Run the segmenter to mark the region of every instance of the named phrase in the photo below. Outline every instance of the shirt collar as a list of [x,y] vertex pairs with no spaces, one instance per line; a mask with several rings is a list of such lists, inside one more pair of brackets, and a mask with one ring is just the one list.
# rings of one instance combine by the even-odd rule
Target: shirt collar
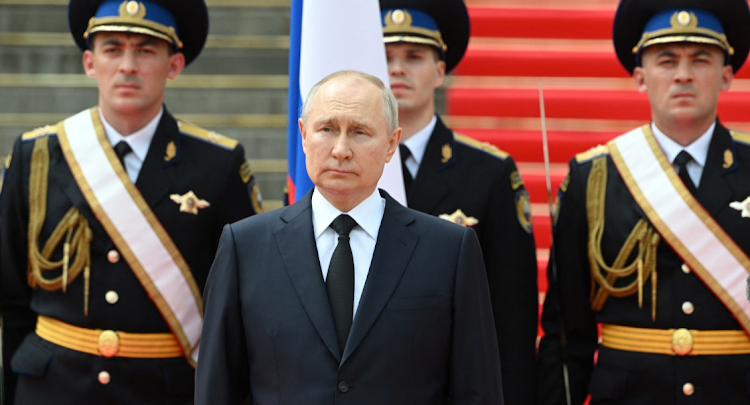
[[707,131],[689,145],[684,147],[673,140],[657,128],[652,121],[651,126],[653,134],[664,152],[671,164],[682,149],[688,152],[699,166],[704,167],[707,159],[707,155],[710,143],[716,124],[715,122],[709,127]]
[[[373,193],[358,205],[348,212],[344,213],[351,216],[364,231],[372,238],[376,240],[384,212],[385,206],[385,199],[381,197],[377,188],[376,188]],[[312,209],[314,233],[316,241],[330,225],[340,214],[345,214],[336,208],[315,189],[312,196]]]
[[412,156],[415,160],[418,166],[421,164],[426,148],[428,142],[437,122],[437,116],[433,116],[431,121],[425,127],[403,142],[402,143],[407,146]]
[[123,136],[110,125],[106,120],[99,109],[99,115],[105,130],[108,139],[111,145],[115,146],[121,141],[126,141],[131,148],[132,152],[137,156],[140,161],[144,161],[151,142],[154,136],[159,122],[163,114],[164,108],[162,107],[157,115],[141,129],[127,136]]

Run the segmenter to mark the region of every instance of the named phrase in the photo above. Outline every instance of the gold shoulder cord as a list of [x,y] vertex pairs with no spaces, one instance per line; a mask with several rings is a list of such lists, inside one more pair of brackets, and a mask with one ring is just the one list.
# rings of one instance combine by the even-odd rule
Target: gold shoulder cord
[[[84,314],[88,316],[88,297],[90,273],[90,243],[92,239],[92,232],[85,217],[73,206],[58,224],[40,252],[39,247],[39,236],[45,220],[47,200],[49,164],[48,137],[43,137],[35,141],[31,162],[29,201],[28,250],[28,284],[33,288],[40,287],[49,291],[61,289],[65,292],[67,286],[84,270]],[[61,260],[55,262],[50,260],[56,248],[65,237],[65,241],[63,245],[63,256]],[[56,270],[61,268],[63,273],[59,276],[51,279],[43,278],[42,270]],[[71,266],[70,259],[73,255],[74,259]]]
[[[656,318],[656,293],[657,289],[656,254],[660,236],[648,223],[645,219],[640,219],[631,232],[617,256],[611,267],[606,264],[602,256],[601,248],[605,219],[605,201],[607,177],[606,155],[595,159],[588,179],[587,192],[587,212],[589,228],[588,251],[592,281],[591,301],[593,310],[600,311],[609,296],[624,297],[638,292],[639,309],[643,306],[643,288],[644,280],[650,276],[652,284],[652,319]],[[631,275],[637,271],[637,279],[627,286],[615,287],[617,280]],[[626,266],[625,263],[637,245],[638,249],[632,262]]]

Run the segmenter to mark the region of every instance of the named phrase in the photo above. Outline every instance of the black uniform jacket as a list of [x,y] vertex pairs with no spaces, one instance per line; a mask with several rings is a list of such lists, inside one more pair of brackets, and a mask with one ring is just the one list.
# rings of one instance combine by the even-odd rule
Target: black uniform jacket
[[[106,358],[69,350],[44,340],[33,333],[37,315],[44,315],[79,327],[141,333],[163,333],[171,330],[124,259],[111,263],[107,254],[115,249],[115,245],[93,213],[72,175],[60,148],[55,125],[29,133],[15,142],[0,199],[0,265],[6,390],[11,394],[18,375],[17,403],[28,404],[155,404],[192,403],[194,371],[185,358],[155,359]],[[166,110],[161,119],[136,182],[136,186],[187,262],[202,292],[224,225],[253,214],[255,210],[251,196],[255,184],[245,159],[243,148],[234,141],[195,127],[188,133],[180,131],[176,120]],[[92,229],[89,313],[84,315],[83,274],[71,281],[66,290],[47,291],[41,288],[31,289],[27,282],[27,229],[29,221],[29,189],[30,157],[36,138],[49,137],[49,172],[46,216],[39,239],[42,246],[66,212],[74,205],[85,217]],[[191,191],[211,204],[196,215],[179,211],[180,205],[170,199],[171,194],[182,195]],[[111,381],[105,385],[98,383],[98,374],[103,371],[110,373]],[[116,304],[108,303],[104,296],[111,290],[118,294]],[[45,278],[58,277],[61,271],[45,271]],[[58,247],[53,259],[58,260],[62,257],[62,245]]]
[[[567,337],[567,355],[573,404],[581,404],[590,391],[593,404],[750,404],[750,355],[727,355],[679,356],[622,351],[597,345],[597,322],[640,328],[714,330],[740,330],[741,326],[726,307],[692,271],[683,272],[681,259],[661,238],[657,250],[657,277],[656,318],[652,320],[651,280],[646,279],[643,289],[643,306],[639,309],[637,293],[621,298],[609,296],[601,311],[594,312],[590,305],[591,279],[587,252],[588,226],[586,212],[587,180],[593,163],[582,156],[571,161],[568,188],[563,194],[554,232],[557,283],[549,267],[550,285],[541,320],[546,334],[541,341],[539,367],[539,404],[565,404],[560,337],[561,321]],[[707,159],[696,195],[698,201],[745,253],[750,252],[750,218],[741,218],[741,212],[730,207],[731,202],[745,200],[750,194],[750,145],[732,137],[727,129],[717,124],[710,143]],[[629,192],[610,157],[606,156],[607,174],[605,219],[601,250],[605,263],[611,264],[636,223],[646,217]],[[683,389],[689,382],[694,388],[692,395],[684,395]],[[620,279],[616,287],[631,283],[634,277]],[[731,151],[732,163],[725,157]],[[594,366],[596,349],[599,356]],[[562,312],[557,310],[558,301]]]
[[537,267],[527,192],[524,187],[513,160],[508,154],[490,146],[454,134],[439,118],[428,143],[422,161],[407,198],[409,207],[432,215],[452,214],[459,209],[468,217],[474,217],[478,222],[472,226],[480,241],[488,279],[501,360],[505,404],[532,404],[535,387],[535,374],[534,370],[538,312]]

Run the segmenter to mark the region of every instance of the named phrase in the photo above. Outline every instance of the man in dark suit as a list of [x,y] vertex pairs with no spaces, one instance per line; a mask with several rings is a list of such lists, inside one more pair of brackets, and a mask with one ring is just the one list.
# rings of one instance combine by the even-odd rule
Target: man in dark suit
[[420,0],[380,0],[381,12],[391,88],[399,103],[399,124],[403,129],[401,145],[404,179],[407,189],[407,205],[411,208],[473,228],[481,244],[489,285],[503,373],[503,389],[506,403],[516,405],[534,403],[536,346],[538,311],[537,267],[528,193],[511,156],[489,144],[482,143],[452,131],[435,113],[435,91],[444,84],[445,75],[459,63],[465,52],[469,37],[469,17],[463,0],[430,1]]
[[63,403],[80,404],[193,404],[194,373],[202,321],[201,295],[223,226],[261,210],[255,184],[241,146],[235,141],[175,119],[162,104],[166,81],[175,78],[201,51],[207,35],[208,16],[204,1],[101,1],[73,0],[69,7],[69,23],[75,41],[83,51],[84,71],[98,81],[99,105],[56,124],[22,134],[7,160],[0,202],[0,281],[2,301],[6,403],[26,404]]
[[[554,236],[554,258],[549,267],[550,286],[541,321],[545,332],[539,351],[540,404],[566,404],[565,377],[569,377],[569,403],[582,404],[590,394],[591,404],[750,404],[750,304],[745,297],[744,284],[750,264],[750,135],[726,129],[717,118],[717,103],[720,93],[729,89],[735,74],[745,62],[750,46],[750,13],[746,0],[714,2],[702,0],[622,0],[615,17],[614,42],[620,62],[632,74],[637,88],[649,95],[652,122],[572,159],[568,178],[561,187]],[[597,324],[601,324],[601,342],[597,343]]]
[[[196,375],[196,403],[317,404],[502,404],[500,368],[487,285],[479,244],[473,231],[404,207],[376,187],[384,166],[395,152],[401,132],[398,127],[396,100],[378,78],[359,72],[345,71],[329,75],[310,91],[299,122],[308,172],[316,187],[296,204],[226,226],[206,288],[202,352]],[[349,221],[349,228],[341,230],[339,224]]]

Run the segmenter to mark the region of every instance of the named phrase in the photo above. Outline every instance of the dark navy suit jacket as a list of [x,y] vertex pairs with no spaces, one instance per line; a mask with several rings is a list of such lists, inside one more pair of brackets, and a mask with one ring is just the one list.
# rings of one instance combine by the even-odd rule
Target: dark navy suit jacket
[[339,347],[313,235],[311,193],[293,205],[226,226],[205,292],[205,321],[196,379],[196,404],[237,404],[245,401],[255,404],[422,404],[503,404],[496,337],[481,250],[473,230],[403,207],[381,190],[386,206],[370,269],[346,347]]

